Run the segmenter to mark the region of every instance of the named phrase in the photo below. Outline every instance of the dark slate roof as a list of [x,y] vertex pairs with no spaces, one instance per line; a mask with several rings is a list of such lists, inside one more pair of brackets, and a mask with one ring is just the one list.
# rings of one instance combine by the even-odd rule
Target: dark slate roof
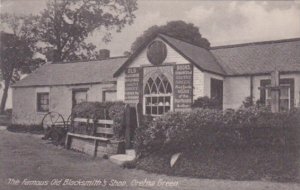
[[105,60],[97,61],[79,62],[71,63],[51,64],[49,63],[42,66],[34,72],[29,75],[22,80],[14,84],[13,87],[36,86],[43,86],[62,85],[85,84],[98,83],[115,82],[117,78],[113,78],[113,73],[126,61],[127,57],[118,57],[116,58],[112,58]]
[[223,46],[215,47],[211,48],[211,51],[218,61],[228,76],[229,75],[242,75],[263,74],[272,72],[276,69],[281,72],[300,72],[300,38],[296,38],[294,39],[281,40],[273,41],[251,43],[236,45]]
[[163,34],[158,35],[164,39],[167,43],[181,54],[181,55],[194,64],[201,70],[210,72],[223,75],[226,74],[212,53],[204,48],[185,42]]

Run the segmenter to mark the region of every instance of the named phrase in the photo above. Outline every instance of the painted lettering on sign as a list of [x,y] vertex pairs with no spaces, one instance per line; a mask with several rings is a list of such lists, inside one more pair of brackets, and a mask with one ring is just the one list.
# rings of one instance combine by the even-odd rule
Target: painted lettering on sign
[[191,109],[193,94],[193,66],[190,64],[185,64],[181,65],[177,65],[175,66],[174,79],[174,111],[186,111]]
[[141,75],[140,68],[127,68],[125,72],[125,102],[134,104],[139,102],[140,94],[140,85],[141,79],[140,81]]

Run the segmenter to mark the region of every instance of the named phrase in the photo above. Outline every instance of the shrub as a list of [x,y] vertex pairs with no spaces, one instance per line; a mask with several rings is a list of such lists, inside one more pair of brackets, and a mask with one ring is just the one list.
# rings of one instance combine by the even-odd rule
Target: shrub
[[211,131],[215,130],[222,125],[222,111],[218,110],[206,109],[195,109],[190,112],[170,112],[160,117],[155,118],[150,123],[144,124],[137,130],[136,139],[136,146],[135,146],[137,153],[144,156],[153,152],[159,151],[162,149],[167,152],[173,153],[177,151],[184,150],[197,147],[202,144],[213,144],[214,139],[211,135]]
[[97,119],[107,119],[109,118],[108,111],[109,107],[114,103],[111,102],[83,102],[78,104],[73,108],[72,113],[74,117],[80,117],[92,119],[96,120]]
[[233,110],[225,110],[223,119],[224,123],[227,127],[237,128],[254,127],[256,126],[257,122],[257,121],[263,114],[270,113],[270,112],[266,107],[262,107],[252,106],[250,107],[242,107],[239,109],[235,111]]
[[241,147],[250,146],[298,146],[300,143],[297,137],[300,132],[299,125],[300,127],[299,110],[295,110],[290,112],[272,113],[268,108],[252,106],[247,108],[241,108],[237,111],[231,110],[224,110],[226,111],[207,109],[195,109],[189,112],[170,112],[160,117],[155,118],[154,120],[138,129],[135,146],[137,153],[144,156],[155,152],[162,151],[172,153],[184,151],[193,151],[202,147],[211,147],[212,149]]
[[148,151],[149,153],[151,149],[148,143],[151,142],[151,139],[146,132],[146,131],[148,128],[153,119],[153,117],[146,115],[142,117],[140,125],[135,131],[134,148],[135,148],[137,157],[141,157],[147,155]]
[[[189,176],[215,178],[221,178],[239,180],[248,180],[269,179],[281,181],[291,181],[300,180],[298,169],[300,164],[299,160],[300,134],[300,110],[296,109],[288,112],[272,113],[269,108],[263,107],[251,106],[246,108],[242,107],[236,111],[229,109],[224,111],[208,109],[197,109],[187,112],[171,112],[144,123],[138,130],[136,140],[136,151],[139,156],[136,164],[137,168],[153,172],[184,176]],[[170,162],[171,155],[178,152],[183,152],[180,158],[171,169]]]
[[125,108],[125,104],[122,102],[116,102],[112,104],[111,104],[108,110],[109,119],[110,117],[114,122],[113,126],[114,130],[114,135],[115,133],[116,138],[122,138],[122,137],[125,132],[125,126],[124,128],[125,122],[124,118]]
[[196,99],[192,105],[192,108],[196,108],[211,109],[222,109],[222,105],[219,99],[215,98],[210,98],[206,96],[202,97],[200,97]]
[[253,101],[251,97],[249,95],[248,98],[247,96],[243,102],[242,101],[242,105],[245,109],[246,108],[253,106]]

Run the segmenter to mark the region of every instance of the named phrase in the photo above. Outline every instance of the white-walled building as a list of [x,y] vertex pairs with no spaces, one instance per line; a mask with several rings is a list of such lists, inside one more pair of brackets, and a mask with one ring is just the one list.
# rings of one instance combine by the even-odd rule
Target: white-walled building
[[169,111],[180,111],[189,110],[194,100],[204,96],[220,98],[223,109],[230,108],[236,109],[241,106],[246,97],[251,97],[254,102],[260,100],[266,103],[270,99],[268,90],[261,88],[270,84],[270,73],[276,70],[280,72],[280,83],[283,87],[281,88],[280,105],[281,109],[290,109],[300,104],[300,38],[274,41],[214,47],[208,50],[160,33],[150,41],[145,44],[128,58],[121,57],[98,61],[56,64],[46,64],[30,75],[13,86],[13,124],[39,124],[44,114],[51,110],[61,113],[65,118],[70,115],[72,106],[81,101],[105,101],[120,100],[133,105],[139,102],[142,104],[144,114],[159,115]]

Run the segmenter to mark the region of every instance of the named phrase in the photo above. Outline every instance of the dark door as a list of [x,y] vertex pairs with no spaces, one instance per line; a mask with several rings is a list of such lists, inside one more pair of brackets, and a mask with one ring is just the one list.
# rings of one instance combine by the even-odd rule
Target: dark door
[[211,98],[216,100],[216,102],[217,100],[220,107],[221,108],[222,108],[223,102],[223,82],[222,80],[214,79],[212,77],[211,82]]
[[126,105],[125,114],[125,145],[126,149],[128,149],[133,148],[133,144],[134,138],[135,130],[137,127],[137,121],[136,108],[132,107],[131,107],[128,105]]

